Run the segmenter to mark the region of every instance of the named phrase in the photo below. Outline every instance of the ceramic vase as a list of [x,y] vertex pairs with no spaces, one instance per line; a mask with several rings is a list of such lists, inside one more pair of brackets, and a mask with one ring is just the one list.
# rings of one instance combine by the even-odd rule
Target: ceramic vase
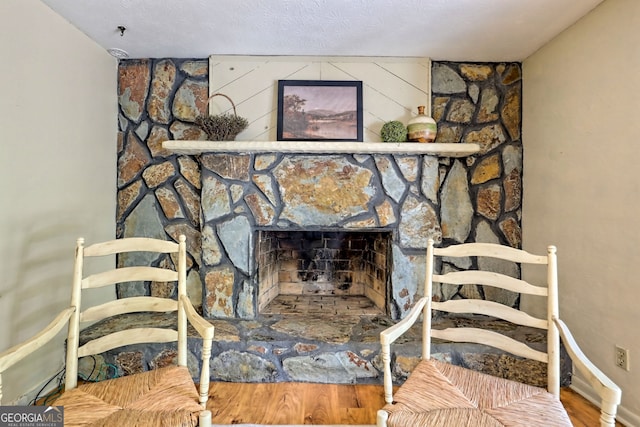
[[418,115],[410,120],[409,120],[407,125],[408,133],[408,141],[417,142],[431,142],[435,141],[437,132],[437,125],[434,119],[428,116],[424,112],[425,106],[418,106]]

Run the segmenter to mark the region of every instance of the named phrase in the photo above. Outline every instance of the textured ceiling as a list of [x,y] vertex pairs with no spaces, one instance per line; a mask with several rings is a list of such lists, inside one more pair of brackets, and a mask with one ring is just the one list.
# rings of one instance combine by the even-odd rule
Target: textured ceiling
[[[132,58],[204,58],[212,54],[229,55],[378,56],[428,57],[437,60],[498,62],[523,60],[604,0],[267,0],[41,0],[104,48],[123,49]],[[127,28],[122,35],[119,26]]]

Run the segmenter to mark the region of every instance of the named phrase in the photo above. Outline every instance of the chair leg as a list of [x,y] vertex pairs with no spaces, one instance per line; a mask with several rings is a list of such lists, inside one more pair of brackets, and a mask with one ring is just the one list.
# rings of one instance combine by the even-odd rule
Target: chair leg
[[615,420],[617,409],[617,404],[604,401],[601,402],[600,425],[603,427],[615,427]]
[[211,427],[212,421],[212,416],[211,411],[207,410],[202,410],[204,411],[200,412],[199,419],[199,427]]
[[382,409],[381,409],[377,411],[377,422],[376,426],[379,427],[387,427],[387,421],[389,413],[386,411]]

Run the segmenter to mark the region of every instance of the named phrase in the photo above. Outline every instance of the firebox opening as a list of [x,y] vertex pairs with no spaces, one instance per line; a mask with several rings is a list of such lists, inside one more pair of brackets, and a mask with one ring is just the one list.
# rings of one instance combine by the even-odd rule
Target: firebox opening
[[323,313],[342,315],[387,314],[387,284],[390,279],[391,253],[391,231],[281,231],[259,230],[258,235],[258,309],[260,313],[287,314]]

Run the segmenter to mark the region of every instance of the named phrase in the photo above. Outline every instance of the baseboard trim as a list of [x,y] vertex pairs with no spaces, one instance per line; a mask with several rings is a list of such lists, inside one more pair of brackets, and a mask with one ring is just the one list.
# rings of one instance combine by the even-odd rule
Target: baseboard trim
[[[576,376],[573,376],[570,388],[575,391],[590,402],[599,407],[600,399],[588,382]],[[617,413],[616,420],[628,427],[640,426],[640,415],[633,413],[622,405],[619,405]]]

